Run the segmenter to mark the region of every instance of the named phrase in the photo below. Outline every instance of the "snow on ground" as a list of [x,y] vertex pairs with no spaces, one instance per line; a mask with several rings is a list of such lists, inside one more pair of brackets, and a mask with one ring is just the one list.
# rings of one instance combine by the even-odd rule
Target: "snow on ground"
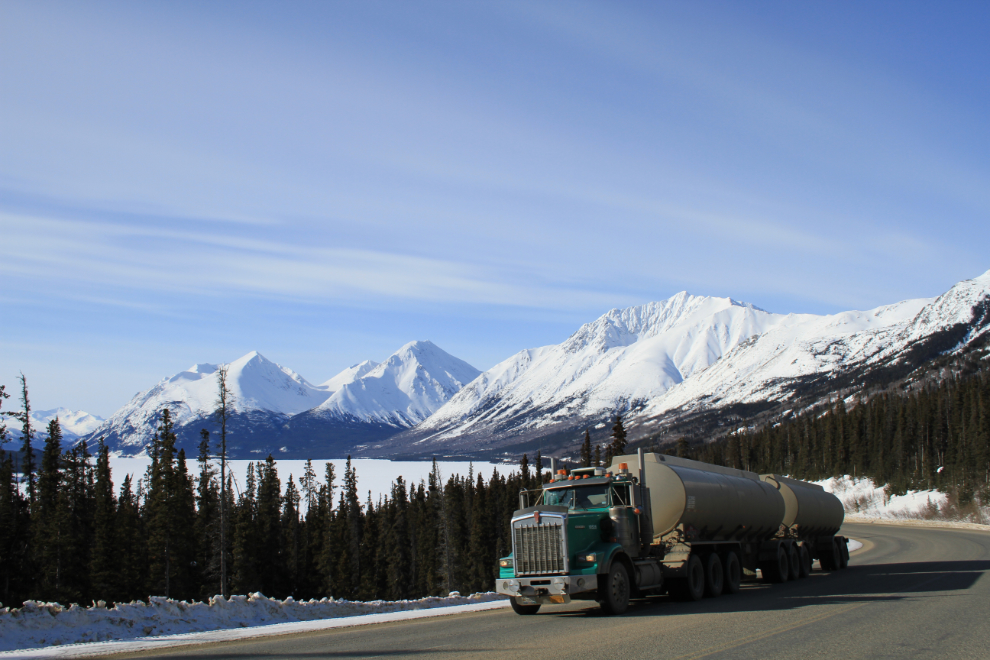
[[948,496],[936,490],[916,491],[909,491],[904,495],[888,496],[883,486],[876,486],[870,478],[855,478],[846,476],[814,482],[835,495],[842,501],[846,513],[868,518],[887,519],[926,519],[937,515],[948,504]]
[[208,602],[187,603],[154,596],[148,603],[137,601],[108,608],[99,605],[85,607],[29,602],[21,609],[0,608],[0,658],[29,658],[73,657],[135,651],[260,636],[285,634],[316,630],[503,607],[509,604],[504,597],[492,592],[463,597],[453,591],[448,597],[433,597],[414,600],[360,602],[328,599],[304,601],[270,599],[258,593],[247,596],[233,596],[228,601],[217,595]]
[[[392,484],[398,476],[402,476],[407,485],[418,485],[421,480],[427,480],[432,467],[432,461],[396,461],[365,459],[355,459],[351,461],[358,478],[358,488],[362,503],[366,501],[370,489],[373,502],[377,503],[380,497],[390,494]],[[495,469],[503,476],[520,469],[517,464],[474,463],[455,461],[453,462],[437,462],[444,481],[456,473],[466,478],[472,468],[475,480],[480,471],[487,483]],[[127,474],[131,474],[134,484],[143,476],[152,459],[145,457],[111,457],[110,462],[113,482],[118,488]],[[276,460],[276,467],[284,489],[291,474],[298,487],[305,465],[305,460]],[[338,488],[342,485],[346,460],[342,459],[314,460],[313,467],[321,484],[325,482],[325,464],[330,461],[335,467],[335,483]],[[249,460],[233,460],[228,462],[228,469],[233,473],[236,493],[244,488]],[[187,470],[198,477],[199,465],[195,460],[187,461]],[[219,461],[215,461],[216,471],[219,474]]]

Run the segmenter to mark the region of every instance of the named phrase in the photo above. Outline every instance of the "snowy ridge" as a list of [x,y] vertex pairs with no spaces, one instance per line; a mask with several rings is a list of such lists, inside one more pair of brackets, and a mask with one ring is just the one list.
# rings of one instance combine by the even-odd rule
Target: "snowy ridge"
[[357,370],[364,365],[368,366],[364,374],[347,382],[339,376],[334,378],[341,385],[331,396],[313,410],[313,414],[330,418],[349,418],[369,422],[378,422],[403,427],[410,427],[430,416],[460,390],[467,383],[475,379],[481,372],[463,361],[450,355],[429,341],[414,341],[405,345],[380,364],[366,362],[351,369]]
[[[162,408],[168,406],[177,427],[210,417],[214,409],[217,395],[217,365],[204,363],[195,365],[169,378],[162,379],[155,387],[139,394],[91,433],[91,437],[116,436],[118,448],[141,449],[149,443],[157,427]],[[328,392],[312,385],[293,371],[268,360],[258,352],[254,351],[230,363],[228,367],[228,386],[233,396],[233,411],[242,413],[262,411],[282,416],[293,415],[319,405],[329,396]]]
[[849,311],[831,315],[775,314],[731,299],[693,296],[682,292],[664,301],[609,312],[580,328],[561,344],[522,351],[480,375],[425,422],[381,448],[396,452],[402,442],[412,442],[413,453],[469,452],[480,444],[492,448],[560,433],[574,435],[574,429],[601,425],[618,412],[626,415],[627,424],[647,428],[672,414],[695,414],[731,405],[782,402],[811,382],[829,386],[833,378],[862,379],[865,373],[902,366],[909,370],[925,359],[965,346],[990,332],[990,272],[960,283],[938,298],[909,300],[864,311]]
[[915,345],[951,328],[969,327],[955,348],[963,347],[988,332],[987,305],[990,300],[990,271],[979,277],[959,283],[937,298],[909,300],[863,312],[855,311],[826,316],[793,315],[753,341],[739,347],[710,368],[651,404],[644,412],[644,416],[655,416],[683,407],[781,400],[790,396],[794,384],[804,378],[876,368],[896,362]]
[[[390,436],[425,419],[481,372],[428,341],[413,341],[402,347],[381,364],[365,361],[346,369],[317,387],[301,376],[254,351],[228,364],[228,386],[233,396],[232,447],[236,455],[279,453],[287,457],[301,451],[308,457],[330,458],[346,454],[358,443]],[[217,364],[196,364],[134,397],[129,403],[89,432],[88,438],[106,437],[112,452],[127,455],[141,454],[150,442],[159,423],[162,408],[169,407],[179,436],[179,445],[189,453],[197,448],[200,429],[215,430],[212,420],[217,394]]]
[[436,433],[438,438],[458,436],[466,431],[500,424],[504,419],[536,413],[520,425],[531,428],[574,417],[603,416],[611,412],[640,406],[717,361],[722,355],[749,338],[773,327],[782,317],[731,299],[695,296],[682,292],[667,300],[621,310],[615,308],[593,322],[583,325],[562,344],[523,351],[492,368],[466,387],[432,417],[418,427],[417,432]]
[[[82,411],[73,411],[61,407],[56,409],[35,411],[31,413],[31,422],[33,434],[32,446],[42,446],[47,437],[47,429],[49,422],[58,417],[63,437],[63,442],[70,443],[81,437],[91,433],[101,425],[105,420],[98,416]],[[21,428],[17,420],[10,418],[4,420],[11,440],[19,440],[21,436]]]

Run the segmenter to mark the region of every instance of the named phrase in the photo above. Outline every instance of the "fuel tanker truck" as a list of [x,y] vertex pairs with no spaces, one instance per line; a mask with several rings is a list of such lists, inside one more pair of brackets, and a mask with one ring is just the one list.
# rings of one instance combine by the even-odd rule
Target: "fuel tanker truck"
[[515,613],[533,615],[545,604],[561,604],[576,600],[594,600],[608,613],[620,614],[626,610],[631,597],[667,593],[683,601],[739,592],[742,580],[757,579],[757,569],[765,581],[775,583],[807,577],[817,559],[823,572],[846,568],[849,556],[845,537],[836,535],[845,517],[840,500],[817,485],[772,474],[763,475],[640,450],[636,456],[617,456],[609,468],[598,467],[559,471],[540,490],[520,492],[520,504],[511,519],[512,554],[500,559],[497,592],[509,596]]

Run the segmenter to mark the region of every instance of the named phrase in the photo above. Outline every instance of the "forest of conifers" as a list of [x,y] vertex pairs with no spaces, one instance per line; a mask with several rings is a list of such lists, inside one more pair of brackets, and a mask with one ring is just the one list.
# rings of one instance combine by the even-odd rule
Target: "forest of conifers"
[[[250,466],[246,486],[235,498],[228,478],[224,522],[221,526],[221,487],[207,436],[191,468],[183,451],[176,451],[171,417],[166,408],[150,449],[151,465],[137,484],[126,478],[114,489],[106,447],[62,447],[57,419],[49,425],[47,442],[35,465],[18,476],[13,453],[0,451],[0,602],[17,607],[26,599],[79,603],[128,601],[158,594],[180,599],[202,599],[221,592],[221,556],[225,558],[228,594],[259,591],[270,597],[373,599],[396,599],[488,590],[493,586],[497,559],[510,551],[509,522],[521,489],[539,486],[540,457],[531,473],[527,456],[511,476],[453,475],[444,480],[436,463],[428,480],[414,485],[399,479],[379,502],[361,498],[357,475],[350,462],[340,476],[328,462],[319,476],[310,462],[300,479],[282,479],[272,458]],[[953,493],[959,502],[987,502],[990,467],[990,378],[985,371],[964,379],[949,379],[904,393],[879,394],[866,401],[836,402],[754,431],[733,434],[715,442],[692,447],[686,441],[661,449],[708,462],[814,480],[844,474],[869,477],[893,491],[934,488]],[[625,432],[619,419],[603,455],[586,440],[579,462],[588,465],[624,452]]]
[[784,474],[809,481],[844,475],[869,477],[878,485],[887,485],[890,494],[902,494],[908,490],[936,489],[952,494],[962,506],[976,499],[983,504],[990,501],[990,375],[984,368],[971,376],[929,382],[902,392],[889,392],[874,396],[867,401],[855,400],[850,407],[843,400],[753,431],[729,435],[716,442],[688,449],[686,454],[697,460],[759,472]]

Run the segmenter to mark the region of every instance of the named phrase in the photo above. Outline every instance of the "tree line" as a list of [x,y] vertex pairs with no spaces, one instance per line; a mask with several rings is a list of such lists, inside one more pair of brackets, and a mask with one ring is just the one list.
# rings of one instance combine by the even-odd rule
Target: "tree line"
[[[428,478],[415,485],[399,477],[378,501],[360,493],[357,473],[349,457],[341,476],[328,461],[321,476],[310,460],[299,478],[280,476],[274,459],[249,464],[244,488],[236,493],[229,471],[223,489],[205,430],[198,455],[190,462],[183,449],[177,449],[173,417],[166,407],[149,448],[150,466],[136,483],[128,474],[116,491],[112,483],[108,448],[101,442],[91,449],[84,441],[64,449],[59,421],[53,419],[36,465],[28,443],[25,462],[15,465],[18,454],[0,449],[0,602],[16,607],[28,599],[67,603],[124,602],[157,594],[179,599],[204,599],[216,594],[260,592],[278,598],[404,599],[492,589],[499,557],[510,553],[509,520],[518,503],[519,490],[539,487],[544,462],[539,452],[533,466],[525,455],[518,470],[509,475],[443,475],[436,461]],[[221,564],[228,566],[228,582],[224,585]]]
[[909,490],[936,489],[956,495],[959,504],[990,501],[990,374],[985,368],[975,374],[924,382],[904,391],[885,392],[868,399],[857,397],[848,402],[840,399],[759,429],[730,435],[712,443],[689,449],[686,453],[697,460],[764,473],[772,472],[814,481],[840,475],[870,477],[877,485],[886,485],[892,494],[902,494]]

